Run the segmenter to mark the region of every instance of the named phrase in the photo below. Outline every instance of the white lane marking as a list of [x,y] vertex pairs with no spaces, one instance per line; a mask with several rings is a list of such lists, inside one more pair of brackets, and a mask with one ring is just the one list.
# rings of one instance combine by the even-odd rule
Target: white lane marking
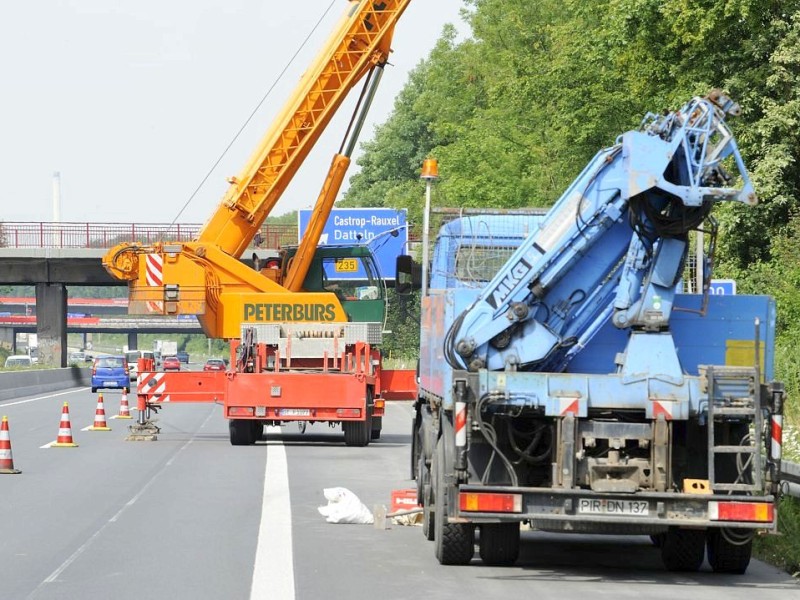
[[[281,441],[269,444],[267,453],[262,510],[250,598],[254,600],[266,598],[274,598],[284,600],[293,600],[295,595],[291,522],[291,507],[288,480],[288,471],[285,448]],[[280,433],[281,427],[267,427],[267,434]]]
[[[92,535],[68,558],[52,573],[41,583],[37,587],[27,598],[34,598],[39,590],[47,584],[55,582],[60,575],[82,554],[88,549],[97,538],[129,508],[134,505],[155,482],[162,474],[168,468],[172,465],[176,457],[180,454],[193,443],[194,438],[190,438],[185,444],[178,449],[175,453],[163,466],[159,471],[155,473],[147,483],[113,516]],[[200,428],[203,429],[214,414],[212,411]]]
[[91,388],[87,387],[84,387],[82,388],[72,389],[68,391],[61,392],[44,396],[37,397],[15,402],[7,403],[0,403],[0,407],[4,408],[12,406],[24,404],[37,401],[56,397],[68,394],[85,391]]

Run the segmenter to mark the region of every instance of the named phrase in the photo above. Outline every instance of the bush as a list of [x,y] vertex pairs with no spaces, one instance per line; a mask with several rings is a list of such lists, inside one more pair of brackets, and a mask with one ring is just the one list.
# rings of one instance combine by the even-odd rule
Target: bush
[[800,576],[800,500],[789,497],[785,497],[781,500],[779,508],[778,525],[779,535],[757,536],[754,542],[754,554],[757,558],[784,570],[796,577]]

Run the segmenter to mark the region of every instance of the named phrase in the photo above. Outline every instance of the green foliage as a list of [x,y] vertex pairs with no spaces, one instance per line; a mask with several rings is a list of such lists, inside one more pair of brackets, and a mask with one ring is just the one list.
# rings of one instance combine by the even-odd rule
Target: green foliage
[[785,571],[796,576],[800,575],[800,500],[785,495],[780,502],[778,514],[778,523],[779,535],[772,535],[756,537],[754,545],[754,556],[780,568]]
[[[408,362],[416,359],[418,355],[419,343],[420,299],[418,292],[408,297],[397,296],[393,289],[389,289],[389,309],[387,315],[386,330],[392,332],[384,335],[382,349],[384,356],[393,359]],[[408,363],[405,368],[409,368]]]
[[266,223],[269,225],[291,225],[296,226],[298,221],[298,211],[296,210],[294,211],[288,212],[278,216],[271,216],[266,219]]

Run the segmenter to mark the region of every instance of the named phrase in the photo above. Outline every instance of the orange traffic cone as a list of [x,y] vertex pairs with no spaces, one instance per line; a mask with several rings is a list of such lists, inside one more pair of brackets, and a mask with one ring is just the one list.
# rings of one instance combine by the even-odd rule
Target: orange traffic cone
[[14,468],[13,457],[11,447],[10,437],[7,416],[2,416],[2,424],[0,427],[0,474],[18,474],[22,472]]
[[68,403],[64,402],[62,410],[62,414],[60,424],[57,440],[49,446],[53,447],[76,447],[78,446],[73,440],[69,415]]
[[91,431],[111,431],[107,424],[105,415],[103,397],[101,392],[98,396],[98,403],[96,409],[94,424],[87,429]]
[[119,414],[111,418],[122,419],[131,419],[132,417],[130,413],[127,395],[127,392],[123,390],[119,410]]

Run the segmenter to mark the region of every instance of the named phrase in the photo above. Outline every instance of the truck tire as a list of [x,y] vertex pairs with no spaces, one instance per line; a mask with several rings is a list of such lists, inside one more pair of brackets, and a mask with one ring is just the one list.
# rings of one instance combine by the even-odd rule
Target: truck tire
[[519,522],[509,523],[483,524],[480,529],[479,550],[483,563],[490,566],[511,566],[518,560],[520,544],[520,526]]
[[697,571],[703,563],[706,543],[706,530],[693,530],[671,527],[664,535],[661,547],[662,561],[668,571]]
[[435,504],[433,528],[434,536],[435,556],[441,565],[465,565],[470,562],[474,554],[474,525],[468,524],[447,522],[447,496],[445,489],[444,473],[446,468],[444,443],[441,437],[437,443],[433,469],[435,474],[433,494]]
[[418,485],[418,494],[421,494],[423,509],[423,534],[428,541],[433,541],[435,533],[435,503],[433,498],[431,481],[432,477],[431,471],[426,467],[425,462],[424,455],[420,452],[418,470],[419,474]]
[[233,419],[229,421],[229,427],[230,441],[231,445],[238,446],[250,445],[255,443],[254,434],[254,430],[252,425],[252,421],[244,419]]
[[[367,406],[367,413],[365,421],[346,421],[342,422],[342,428],[344,433],[345,445],[355,447],[363,447],[369,444],[371,438],[372,424],[372,407],[371,404]],[[368,396],[368,401],[371,399]]]
[[410,465],[410,471],[411,479],[417,481],[418,491],[418,497],[421,497],[421,489],[420,482],[418,478],[420,471],[419,462],[422,451],[422,444],[419,438],[420,434],[419,429],[418,420],[416,416],[412,422],[411,442]]
[[251,421],[252,431],[253,437],[252,444],[262,440],[264,431],[263,423],[259,421]]
[[708,560],[714,572],[732,574],[745,574],[750,561],[752,552],[752,533],[740,530],[730,530],[728,537],[732,537],[735,543],[738,537],[747,541],[739,544],[730,542],[720,529],[709,529],[707,539]]
[[371,425],[371,440],[376,440],[380,439],[382,427],[382,417],[373,417]]

